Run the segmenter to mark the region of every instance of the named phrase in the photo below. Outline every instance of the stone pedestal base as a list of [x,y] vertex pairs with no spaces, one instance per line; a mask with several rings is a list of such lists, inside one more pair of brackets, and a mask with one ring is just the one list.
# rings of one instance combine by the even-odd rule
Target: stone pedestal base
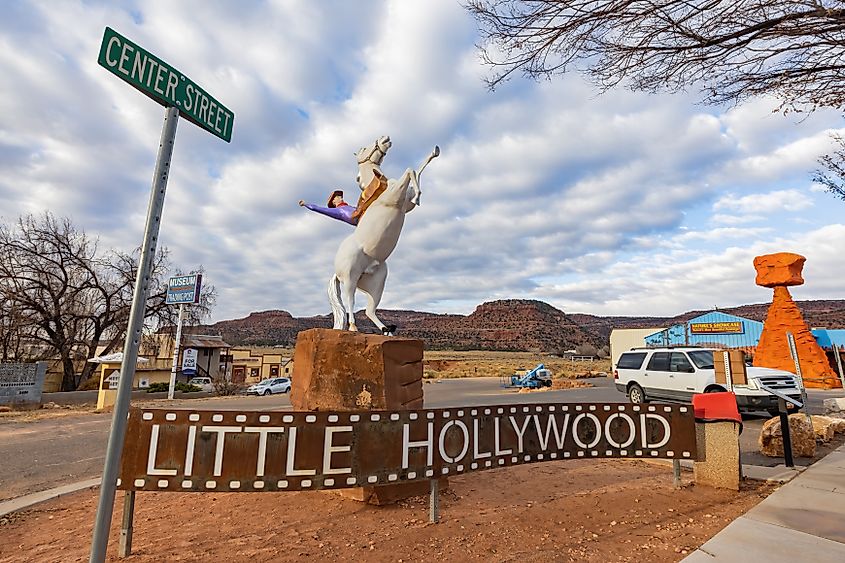
[[[291,403],[296,411],[339,411],[417,409],[423,408],[422,378],[423,374],[423,342],[418,340],[327,329],[311,329],[298,333],[294,359],[294,370],[292,376]],[[409,497],[427,494],[429,490],[429,481],[344,489],[337,491],[344,497],[379,505],[392,503]]]
[[694,477],[696,485],[703,485],[734,490],[739,490],[741,475],[741,470],[739,440],[739,424],[731,421],[723,422],[696,423],[697,442],[700,448],[703,443],[705,459],[694,463]]
[[292,376],[291,402],[294,409],[299,411],[416,409],[423,408],[422,376],[423,372],[423,342],[418,340],[327,329],[311,329],[298,333],[294,359],[294,370]]

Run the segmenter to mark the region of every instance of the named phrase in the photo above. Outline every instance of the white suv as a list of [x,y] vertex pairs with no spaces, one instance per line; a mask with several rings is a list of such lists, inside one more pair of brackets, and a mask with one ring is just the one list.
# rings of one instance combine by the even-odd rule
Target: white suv
[[[613,373],[617,390],[626,393],[632,403],[642,403],[652,399],[691,402],[693,394],[726,391],[725,387],[716,383],[712,349],[692,347],[660,347],[656,348],[633,348],[619,357]],[[800,401],[800,392],[793,374],[785,371],[759,367],[747,367],[747,385],[734,385],[733,390],[736,395],[739,409],[746,411],[766,411],[773,415],[778,413],[778,399],[760,388],[759,382]]]

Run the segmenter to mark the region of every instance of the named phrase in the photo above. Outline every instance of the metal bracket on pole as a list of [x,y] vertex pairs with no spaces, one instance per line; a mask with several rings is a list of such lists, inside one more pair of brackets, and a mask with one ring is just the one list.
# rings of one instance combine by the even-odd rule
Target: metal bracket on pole
[[430,522],[435,523],[439,522],[439,479],[432,479],[430,482]]
[[[795,364],[795,372],[801,394],[803,406],[807,404],[807,398],[806,389],[803,381],[803,377],[794,337],[790,331],[786,333],[790,354]],[[812,420],[810,414],[805,407],[805,414],[808,420],[812,425]]]
[[128,420],[128,413],[139,348],[144,322],[146,302],[157,243],[179,114],[178,108],[166,107],[165,116],[153,179],[151,193],[134,291],[127,329],[121,371],[107,448],[89,559],[91,563],[102,563],[106,556],[119,468]]
[[185,305],[180,303],[179,308],[177,328],[175,337],[173,357],[170,381],[168,391],[168,399],[173,399],[175,390],[176,378],[178,367],[178,363],[181,344],[181,338]]
[[123,513],[118,555],[121,557],[128,557],[131,553],[134,518],[135,491],[126,491],[124,495]]
[[842,385],[843,389],[845,389],[845,371],[843,371],[843,366],[840,353],[838,346],[834,342],[833,349],[837,365],[840,381]]

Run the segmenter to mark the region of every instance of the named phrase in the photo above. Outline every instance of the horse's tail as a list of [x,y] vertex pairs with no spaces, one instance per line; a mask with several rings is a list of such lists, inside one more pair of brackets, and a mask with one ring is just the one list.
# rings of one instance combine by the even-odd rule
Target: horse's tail
[[346,311],[341,300],[340,287],[340,281],[336,274],[332,276],[329,282],[327,290],[329,301],[331,306],[334,319],[334,324],[333,328],[339,330],[344,330],[346,323]]

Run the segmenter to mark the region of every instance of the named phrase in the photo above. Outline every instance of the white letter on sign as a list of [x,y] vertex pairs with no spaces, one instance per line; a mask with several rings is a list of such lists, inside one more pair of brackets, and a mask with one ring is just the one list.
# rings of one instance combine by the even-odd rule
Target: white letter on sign
[[109,39],[106,50],[105,56],[107,64],[111,67],[115,67],[118,63],[118,59],[111,59],[109,55],[112,50],[112,46],[115,44],[120,45],[120,39],[116,36]]
[[[578,446],[582,448],[591,449],[595,447],[601,439],[602,431],[602,426],[599,420],[595,415],[588,413],[583,413],[576,416],[573,422],[572,431],[573,438]],[[588,444],[583,443],[578,435],[578,425],[581,419],[586,418],[592,421],[596,430],[596,435],[594,440]]]
[[[439,437],[439,451],[442,458],[444,460],[448,463],[455,463],[461,460],[467,453],[469,446],[469,432],[467,426],[461,420],[451,420],[442,427]],[[446,434],[450,426],[454,425],[460,426],[464,437],[461,453],[454,457],[450,457],[445,450],[445,440]]]
[[297,427],[291,427],[289,433],[286,464],[286,473],[288,476],[309,475],[316,475],[316,470],[310,469],[304,469],[300,470],[294,468],[295,459]]
[[[622,413],[614,413],[607,418],[605,425],[605,436],[607,441],[611,446],[622,449],[626,448],[633,442],[636,437],[636,433],[635,424],[632,418],[626,414]],[[626,421],[629,427],[629,435],[625,442],[616,442],[612,436],[610,429],[612,421],[617,417]]]
[[479,428],[478,419],[473,419],[473,449],[474,459],[481,459],[491,457],[491,452],[479,452]]
[[524,434],[526,430],[531,418],[530,416],[526,417],[523,423],[521,428],[519,428],[513,416],[509,417],[512,426],[517,435],[518,443],[518,453],[522,453],[524,450],[523,440]]
[[423,441],[410,442],[409,437],[409,424],[403,424],[403,441],[402,464],[402,469],[407,469],[409,466],[409,448],[427,447],[427,466],[431,466],[433,462],[433,423],[429,422],[427,425],[427,439]]
[[214,476],[220,476],[222,473],[222,467],[225,439],[225,434],[230,432],[233,433],[238,433],[242,431],[241,426],[202,426],[202,432],[216,432],[217,434],[216,452],[213,473]]
[[511,449],[504,450],[500,449],[500,418],[495,416],[494,421],[494,445],[495,455],[498,456],[510,454],[513,453]]
[[155,462],[157,451],[157,447],[160,428],[160,424],[153,424],[152,426],[150,439],[147,470],[147,475],[173,476],[177,474],[177,470],[173,469],[159,469],[155,468]]
[[353,426],[342,426],[338,427],[326,427],[325,432],[323,466],[323,475],[336,474],[344,474],[353,472],[351,467],[337,468],[331,468],[331,455],[335,452],[347,452],[351,450],[351,446],[334,446],[332,443],[334,433],[343,432],[352,432]]
[[[665,445],[669,440],[671,436],[671,431],[669,423],[661,416],[649,413],[649,414],[640,414],[642,446],[644,448],[659,448]],[[646,428],[647,418],[655,419],[661,422],[664,428],[664,434],[663,439],[656,443],[648,443]]]
[[545,451],[548,446],[550,434],[552,430],[558,449],[563,449],[565,440],[565,436],[569,421],[569,414],[564,415],[563,427],[559,432],[557,425],[555,416],[549,413],[546,425],[545,433],[542,432],[541,426],[538,415],[533,416],[538,436],[541,449]]
[[256,474],[257,477],[263,477],[265,473],[266,457],[266,451],[267,437],[269,433],[282,433],[285,431],[285,427],[245,427],[243,432],[259,433],[259,445],[257,457]]

